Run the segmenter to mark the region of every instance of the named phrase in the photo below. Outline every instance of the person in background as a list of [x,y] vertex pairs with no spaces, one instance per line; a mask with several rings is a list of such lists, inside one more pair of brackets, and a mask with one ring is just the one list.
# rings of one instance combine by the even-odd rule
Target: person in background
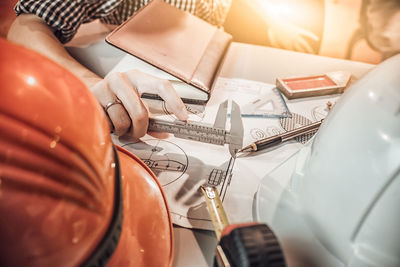
[[[147,4],[150,0],[98,0],[94,1],[76,0],[19,0],[15,7],[17,18],[11,26],[7,38],[11,41],[17,43],[41,53],[68,69],[85,83],[103,107],[108,116],[111,127],[116,135],[139,138],[146,134],[148,125],[148,109],[139,97],[143,92],[159,94],[166,103],[168,109],[174,113],[181,120],[186,120],[188,115],[183,103],[169,82],[144,73],[139,70],[133,70],[123,73],[115,73],[107,76],[103,79],[86,68],[69,55],[63,45],[72,39],[81,25],[98,19],[103,23],[110,25],[118,25],[122,23],[138,10]],[[219,27],[223,24],[232,0],[164,0],[176,7],[189,12]]]
[[232,34],[234,41],[249,43],[314,54],[318,53],[324,28],[324,20],[325,6],[324,1],[317,0],[234,0],[224,25],[225,31]]
[[400,0],[362,0],[359,15],[359,25],[353,33],[348,43],[345,59],[351,59],[352,57],[353,51],[357,42],[364,39],[372,49],[380,53],[382,61],[400,52]]
[[361,10],[360,22],[365,32],[366,38],[370,46],[382,54],[382,59],[388,58],[400,52],[400,0],[363,0],[363,7]]

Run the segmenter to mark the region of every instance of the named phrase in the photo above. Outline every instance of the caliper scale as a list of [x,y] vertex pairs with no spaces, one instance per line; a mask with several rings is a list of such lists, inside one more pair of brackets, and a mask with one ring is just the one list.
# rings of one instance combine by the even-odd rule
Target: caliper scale
[[243,142],[243,125],[239,106],[236,102],[232,101],[231,116],[231,127],[230,131],[225,130],[225,124],[226,124],[228,100],[220,104],[215,121],[213,125],[202,123],[189,121],[185,122],[177,120],[171,122],[158,119],[150,119],[149,122],[148,131],[159,132],[165,132],[173,134],[175,137],[207,143],[221,145],[229,144],[229,150],[232,157],[235,157],[237,151],[242,148]]

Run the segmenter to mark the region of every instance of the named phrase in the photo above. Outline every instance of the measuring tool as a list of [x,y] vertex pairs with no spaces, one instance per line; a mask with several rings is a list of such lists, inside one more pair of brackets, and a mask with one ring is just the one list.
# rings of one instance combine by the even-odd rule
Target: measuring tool
[[223,207],[216,187],[208,185],[204,185],[200,187],[203,194],[206,200],[206,204],[211,218],[213,223],[215,232],[218,240],[220,240],[221,235],[222,231],[225,227],[229,225],[229,222],[226,214]]
[[236,156],[236,152],[242,147],[243,141],[243,123],[241,117],[240,108],[238,104],[232,101],[231,117],[230,121],[231,123],[231,127],[230,131],[225,130],[225,127],[227,115],[227,110],[228,100],[220,104],[215,121],[213,125],[197,122],[185,122],[178,120],[172,122],[156,119],[150,119],[149,122],[148,131],[157,132],[165,132],[173,134],[175,137],[207,143],[219,145],[229,144],[229,151],[233,158]]
[[232,79],[219,77],[217,80],[213,90],[214,94],[216,92],[230,98],[238,100],[240,105],[242,117],[280,118],[290,117],[290,112],[287,106],[284,98],[279,90],[271,84],[251,80],[241,79]]
[[215,266],[225,267],[242,266],[286,266],[284,256],[276,237],[266,224],[261,224],[256,222],[252,222],[239,224],[230,224],[221,201],[217,190],[215,186],[208,185],[204,185],[200,187],[205,199],[208,211],[214,226],[215,233],[219,242],[216,248]]
[[241,109],[242,111],[242,117],[251,117],[274,118],[282,118],[291,117],[291,112],[290,112],[282,95],[277,88],[272,88],[271,91],[265,94],[261,95],[254,100],[247,104],[243,105]]

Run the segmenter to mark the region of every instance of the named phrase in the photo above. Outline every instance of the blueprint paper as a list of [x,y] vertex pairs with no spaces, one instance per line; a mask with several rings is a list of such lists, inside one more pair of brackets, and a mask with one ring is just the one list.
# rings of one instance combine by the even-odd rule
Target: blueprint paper
[[[213,226],[207,210],[204,198],[199,187],[206,183],[216,185],[230,223],[248,222],[253,220],[252,209],[253,197],[260,181],[265,175],[302,147],[305,140],[292,140],[270,149],[253,154],[232,159],[228,149],[228,145],[220,146],[176,138],[172,135],[166,139],[159,140],[147,134],[140,142],[121,141],[113,135],[113,141],[140,157],[155,173],[165,193],[171,213],[173,223],[184,227],[213,230]],[[324,118],[327,113],[327,101],[334,103],[339,97],[339,95],[286,101],[293,118],[243,118],[244,130],[244,146],[262,138],[282,132],[289,127],[298,127]],[[213,124],[220,103],[227,99],[235,100],[240,106],[248,100],[248,93],[234,87],[236,79],[219,78],[213,90],[213,94],[206,106],[187,105],[190,120],[206,123]],[[149,102],[150,110],[155,118],[170,120],[175,119],[166,109],[164,104],[159,101]],[[250,92],[258,87],[260,82],[241,80],[236,83],[241,89],[246,82]],[[226,130],[230,128],[229,118],[227,118]]]

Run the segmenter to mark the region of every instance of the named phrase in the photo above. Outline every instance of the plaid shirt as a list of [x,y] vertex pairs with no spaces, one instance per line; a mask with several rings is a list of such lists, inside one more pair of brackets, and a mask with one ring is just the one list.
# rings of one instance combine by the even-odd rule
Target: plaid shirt
[[[15,7],[15,11],[17,15],[24,13],[34,14],[41,18],[51,27],[55,29],[55,36],[63,43],[70,41],[76,33],[79,27],[83,23],[87,23],[97,19],[104,23],[118,25],[122,23],[138,10],[151,0],[19,0]],[[176,7],[191,13],[217,26],[222,26],[230,6],[231,0],[163,0]]]

